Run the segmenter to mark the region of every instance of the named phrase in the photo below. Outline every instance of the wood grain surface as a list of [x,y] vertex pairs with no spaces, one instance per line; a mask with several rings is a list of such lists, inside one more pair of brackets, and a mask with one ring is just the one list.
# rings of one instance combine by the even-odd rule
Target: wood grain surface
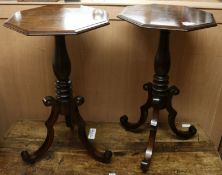
[[[119,117],[124,114],[128,114],[131,121],[137,120],[139,116],[139,106],[145,102],[146,98],[146,93],[142,89],[143,84],[152,80],[153,70],[153,62],[156,50],[159,35],[157,31],[142,29],[116,19],[116,15],[121,11],[123,7],[115,6],[106,6],[105,8],[110,13],[111,25],[75,37],[70,35],[67,39],[68,49],[72,64],[72,73],[71,78],[73,82],[74,92],[75,95],[81,95],[85,97],[85,103],[79,108],[84,119],[88,121],[106,121],[119,122]],[[21,9],[34,8],[34,5],[5,5],[1,5],[0,34],[1,35],[0,46],[1,53],[0,72],[0,135],[2,135],[11,124],[20,119],[27,119],[46,120],[49,114],[49,109],[44,106],[41,101],[42,97],[55,94],[54,89],[54,78],[51,66],[51,61],[54,55],[54,37],[27,37],[9,30],[1,25],[11,13]],[[175,108],[178,112],[178,120],[187,122],[194,121],[200,124],[217,146],[218,146],[222,131],[221,124],[221,110],[222,98],[221,94],[222,80],[222,52],[221,47],[222,36],[221,34],[222,28],[220,24],[216,27],[200,31],[196,31],[188,33],[173,32],[170,44],[172,61],[172,65],[170,75],[171,84],[177,85],[181,92],[173,101]],[[216,13],[216,20],[220,23],[222,22],[221,10],[210,10],[215,15]],[[161,121],[166,121],[164,110],[161,114]]]
[[[1,174],[19,174],[64,175],[72,174],[85,175],[107,175],[112,172],[118,175],[134,175],[141,174],[139,163],[143,155],[147,140],[147,129],[141,133],[136,133],[128,132],[123,129],[116,123],[88,123],[86,128],[97,128],[97,133],[94,142],[99,145],[101,149],[110,148],[114,153],[111,164],[104,164],[97,162],[90,157],[80,143],[78,139],[77,133],[73,133],[67,128],[63,122],[57,123],[55,127],[55,141],[53,146],[44,158],[39,162],[31,166],[24,163],[20,157],[20,151],[24,149],[33,150],[41,144],[45,136],[46,132],[43,122],[37,121],[19,121],[9,129],[3,141],[0,145],[0,170]],[[201,128],[197,127],[198,132],[196,136],[189,140],[178,140],[165,124],[161,123],[157,133],[156,148],[150,169],[148,173],[154,175],[201,175],[205,174],[210,175],[222,175],[222,163],[212,144]]]
[[125,7],[123,10],[118,16],[120,18],[131,23],[140,27],[155,29],[171,30],[182,31],[189,31],[202,29],[204,28],[216,26],[216,23],[212,14],[198,9],[187,7],[182,6],[168,5],[152,4],[150,5],[138,5]]
[[4,26],[23,34],[31,36],[38,36],[53,35],[51,36],[60,35],[77,34],[95,29],[109,24],[107,12],[101,9],[96,9],[92,7],[86,6],[81,6],[77,5],[73,7],[62,5],[49,5],[47,6],[39,7],[31,9],[19,11],[15,13],[4,24]]

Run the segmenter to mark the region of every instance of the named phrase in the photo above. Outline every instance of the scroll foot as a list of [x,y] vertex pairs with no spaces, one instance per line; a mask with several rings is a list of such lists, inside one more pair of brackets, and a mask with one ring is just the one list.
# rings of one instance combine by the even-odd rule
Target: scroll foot
[[72,108],[70,109],[73,109],[71,114],[75,120],[76,124],[78,128],[78,134],[81,141],[85,147],[88,151],[91,156],[96,160],[104,163],[108,163],[111,161],[112,153],[112,152],[108,150],[104,152],[99,152],[94,146],[88,139],[86,134],[85,123],[80,114],[78,108],[78,106],[82,105],[84,102],[84,98],[80,96],[76,96],[73,100],[73,103],[71,104]]
[[109,163],[111,161],[112,153],[111,151],[107,150],[103,153],[98,151],[90,141],[88,140],[85,129],[85,125],[83,121],[79,121],[81,122],[77,123],[78,127],[78,134],[80,139],[85,147],[89,152],[89,154],[93,157],[98,161],[105,163]]
[[170,89],[170,93],[168,101],[166,108],[169,114],[168,117],[168,123],[173,132],[179,137],[183,138],[184,139],[188,139],[195,135],[197,131],[197,130],[192,124],[187,131],[182,131],[178,129],[177,128],[175,123],[176,123],[175,121],[177,113],[175,109],[172,106],[172,96],[175,95],[179,94],[179,90],[174,86],[173,85]]
[[152,83],[145,83],[143,87],[145,91],[148,91],[148,99],[146,103],[142,106],[140,108],[140,113],[141,113],[139,121],[135,123],[132,123],[128,122],[128,117],[125,115],[124,115],[120,118],[120,122],[123,127],[127,130],[134,131],[136,130],[143,125],[144,125],[147,120],[148,114],[148,110],[150,107],[152,102],[151,98],[152,100]]
[[148,171],[150,162],[149,162],[145,159],[144,158],[141,162],[141,166],[140,164],[141,169],[144,173]]
[[55,102],[53,98],[50,97],[45,99],[45,104],[47,104],[47,106],[53,105],[52,108],[52,110],[48,120],[45,123],[45,124],[47,128],[47,136],[44,142],[40,148],[38,150],[31,154],[27,151],[23,151],[21,152],[21,156],[23,160],[24,161],[28,163],[33,164],[38,160],[47,152],[51,145],[53,141],[54,137],[54,131],[53,127],[58,118],[59,113],[58,110],[58,106],[53,102]]
[[132,123],[128,122],[128,116],[125,115],[120,118],[120,122],[123,127],[127,130],[133,131],[137,129],[143,125],[143,123],[144,125],[146,121],[148,116],[148,109],[144,109],[146,108],[143,106],[141,108],[141,113],[140,120],[136,123]]
[[173,111],[172,112],[172,108],[170,114],[169,112],[168,121],[169,125],[173,132],[179,137],[184,139],[188,139],[192,137],[196,134],[197,130],[195,127],[196,126],[191,125],[188,129],[187,131],[182,131],[178,129],[177,128],[175,122],[176,114],[177,114],[175,110]]

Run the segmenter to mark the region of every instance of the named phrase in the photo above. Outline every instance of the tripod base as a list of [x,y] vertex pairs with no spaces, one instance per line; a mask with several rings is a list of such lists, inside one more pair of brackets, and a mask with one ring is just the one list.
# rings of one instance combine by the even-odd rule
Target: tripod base
[[189,128],[188,131],[182,131],[178,129],[177,128],[175,122],[176,117],[177,113],[173,107],[172,106],[172,99],[173,95],[177,95],[179,94],[179,90],[174,86],[170,87],[161,95],[157,95],[153,89],[154,84],[150,83],[148,83],[144,85],[144,90],[148,91],[148,99],[146,103],[140,107],[141,113],[139,121],[135,123],[132,123],[128,122],[128,117],[125,115],[120,118],[121,125],[127,130],[134,131],[138,131],[138,129],[146,123],[148,115],[148,110],[153,107],[153,115],[150,122],[150,133],[148,141],[148,145],[146,150],[145,153],[145,157],[141,162],[141,168],[143,172],[147,171],[151,162],[151,160],[155,143],[156,134],[158,126],[159,112],[161,110],[166,109],[168,112],[168,123],[173,132],[179,137],[183,139],[188,139],[196,134],[197,130],[192,124]]
[[128,117],[125,115],[120,118],[121,125],[127,130],[134,131],[139,130],[137,129],[146,123],[148,115],[148,110],[153,107],[153,115],[150,122],[150,132],[148,144],[145,154],[145,158],[141,163],[141,169],[145,172],[148,170],[152,156],[155,142],[156,132],[158,127],[159,111],[165,109],[167,110],[168,114],[168,123],[174,133],[180,138],[187,139],[191,137],[196,134],[197,130],[193,125],[189,127],[188,131],[181,131],[176,127],[175,122],[176,117],[177,113],[172,106],[172,97],[179,94],[178,88],[174,86],[169,87],[169,78],[168,73],[170,69],[170,56],[169,41],[170,31],[166,30],[160,30],[160,36],[158,49],[155,56],[154,65],[155,75],[154,73],[153,83],[148,83],[143,86],[144,90],[148,92],[148,99],[146,103],[140,107],[141,114],[138,122],[132,123],[128,122]]
[[110,162],[112,156],[112,152],[106,151],[103,153],[98,151],[88,140],[85,129],[85,123],[79,112],[78,107],[84,103],[84,98],[80,96],[73,98],[72,91],[71,81],[69,80],[69,76],[71,72],[71,65],[67,50],[66,48],[65,37],[64,35],[55,36],[55,43],[56,47],[55,52],[55,56],[52,65],[54,73],[57,79],[56,82],[56,98],[48,96],[43,99],[43,103],[47,106],[51,106],[52,110],[50,115],[48,119],[45,123],[47,130],[47,136],[44,142],[40,148],[36,151],[30,154],[26,151],[21,152],[22,159],[28,163],[34,163],[42,157],[48,150],[51,146],[54,138],[54,131],[53,127],[57,120],[60,114],[65,116],[66,126],[72,129],[74,129],[75,124],[78,128],[78,135],[81,141],[92,157],[97,160],[101,162],[106,163]]
[[47,130],[47,136],[44,142],[40,148],[34,152],[30,154],[28,151],[22,151],[21,154],[23,161],[24,161],[31,164],[35,163],[36,161],[43,157],[43,156],[48,150],[52,144],[53,143],[54,135],[54,131],[53,127],[57,120],[59,115],[60,114],[65,116],[69,116],[69,121],[66,121],[67,126],[73,129],[75,125],[78,127],[78,134],[81,141],[92,157],[97,160],[104,163],[109,163],[111,159],[112,155],[112,151],[99,152],[88,140],[85,129],[85,123],[80,114],[78,110],[78,106],[84,103],[84,98],[79,96],[78,96],[65,102],[62,102],[52,97],[44,97],[43,101],[46,106],[51,106],[52,110],[48,120],[45,123]]

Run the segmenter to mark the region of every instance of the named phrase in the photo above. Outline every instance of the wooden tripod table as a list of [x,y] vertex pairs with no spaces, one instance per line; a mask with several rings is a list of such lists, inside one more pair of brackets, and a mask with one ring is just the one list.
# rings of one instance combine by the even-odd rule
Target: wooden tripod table
[[47,128],[47,136],[41,147],[36,151],[31,154],[24,150],[21,154],[22,158],[25,162],[32,163],[36,162],[39,159],[48,151],[53,141],[54,135],[54,131],[53,127],[58,118],[59,114],[64,115],[66,120],[66,125],[73,129],[75,125],[77,125],[79,138],[89,152],[96,160],[107,163],[111,160],[112,152],[107,150],[103,153],[98,151],[87,138],[85,130],[85,123],[79,112],[78,107],[84,102],[84,98],[80,96],[73,97],[72,93],[71,80],[68,79],[71,71],[71,66],[65,43],[65,35],[77,34],[95,29],[109,24],[107,12],[103,10],[84,6],[79,6],[71,7],[56,5],[51,5],[23,11],[17,12],[9,19],[4,24],[4,26],[21,33],[26,34],[24,35],[39,36],[46,35],[55,36],[56,49],[55,52],[55,57],[53,61],[53,70],[57,79],[56,84],[56,98],[48,96],[43,99],[44,106],[51,106],[52,109],[49,117],[45,124]]
[[125,115],[120,118],[121,125],[127,130],[136,131],[140,126],[144,125],[147,119],[149,109],[153,107],[153,114],[152,118],[150,122],[150,132],[148,144],[145,154],[145,158],[141,163],[141,169],[145,172],[147,171],[152,157],[156,134],[157,131],[159,114],[160,110],[166,109],[169,114],[168,117],[168,122],[172,130],[178,137],[182,138],[187,139],[191,137],[196,134],[196,129],[193,125],[189,126],[188,131],[182,131],[178,129],[175,124],[175,119],[177,114],[176,110],[172,106],[172,99],[174,95],[178,95],[179,91],[177,87],[173,86],[168,86],[169,82],[169,78],[168,73],[170,69],[170,60],[169,41],[170,31],[174,30],[179,31],[189,31],[202,29],[204,28],[216,26],[216,24],[212,14],[199,10],[192,8],[180,6],[160,5],[146,5],[130,6],[125,8],[118,17],[124,20],[136,25],[140,27],[147,28],[156,29],[160,30],[160,35],[159,46],[155,58],[154,68],[155,70],[154,78],[152,83],[148,83],[144,85],[144,90],[148,92],[148,99],[146,103],[140,107],[141,115],[139,121],[136,123],[128,123],[128,117]]

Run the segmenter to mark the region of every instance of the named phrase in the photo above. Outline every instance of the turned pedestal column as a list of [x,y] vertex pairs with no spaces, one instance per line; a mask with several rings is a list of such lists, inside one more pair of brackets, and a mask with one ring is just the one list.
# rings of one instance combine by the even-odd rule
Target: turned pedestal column
[[148,145],[145,152],[145,158],[141,162],[141,168],[143,172],[147,171],[150,164],[153,152],[158,124],[159,114],[160,110],[167,110],[168,114],[168,122],[170,127],[175,134],[180,138],[184,139],[188,139],[196,134],[197,130],[192,124],[187,131],[182,131],[177,128],[175,122],[176,117],[177,113],[172,104],[172,100],[173,96],[179,94],[179,89],[175,86],[169,86],[169,78],[168,74],[170,69],[170,55],[169,44],[170,34],[172,30],[181,31],[188,31],[197,30],[209,27],[216,26],[214,19],[212,14],[199,10],[192,8],[180,6],[160,5],[140,5],[134,6],[126,7],[121,13],[118,17],[124,20],[140,27],[156,29],[160,31],[159,45],[156,54],[154,64],[154,70],[155,70],[152,83],[148,83],[143,86],[144,90],[148,92],[148,98],[145,104],[140,107],[141,114],[138,122],[134,123],[130,123],[127,116],[125,115],[120,118],[121,125],[127,130],[136,131],[140,127],[146,123],[148,115],[148,110],[152,108],[153,112],[150,123],[150,132],[148,140]]
[[93,146],[92,142],[89,142],[85,130],[85,123],[77,107],[83,104],[84,98],[80,96],[73,97],[72,90],[71,81],[69,78],[71,71],[71,66],[69,57],[67,52],[65,40],[65,35],[74,35],[89,31],[109,24],[107,13],[103,10],[82,6],[69,7],[57,5],[51,5],[23,11],[17,12],[9,19],[4,24],[4,26],[29,36],[55,36],[55,57],[52,62],[53,70],[57,80],[55,84],[56,92],[56,97],[47,96],[43,100],[44,105],[51,107],[51,114],[45,124],[47,128],[47,136],[43,144],[35,151],[31,153],[27,151],[22,151],[21,154],[23,160],[28,163],[34,163],[41,158],[48,150],[53,142],[54,135],[54,131],[53,127],[60,115],[64,116],[66,121],[66,125],[72,129],[76,126],[78,127],[78,135],[83,144],[90,154],[97,160],[106,163],[110,162],[112,155],[111,151],[100,152]]

